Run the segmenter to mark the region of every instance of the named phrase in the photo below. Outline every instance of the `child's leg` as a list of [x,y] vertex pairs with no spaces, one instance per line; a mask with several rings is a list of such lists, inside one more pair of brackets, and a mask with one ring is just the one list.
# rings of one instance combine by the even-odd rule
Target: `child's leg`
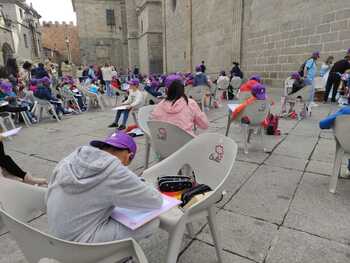
[[119,122],[119,118],[120,120],[121,114],[125,111],[123,110],[118,110],[115,118],[115,123],[118,124]]
[[121,123],[125,126],[126,126],[129,115],[129,110],[125,110],[124,112],[123,110],[123,123]]

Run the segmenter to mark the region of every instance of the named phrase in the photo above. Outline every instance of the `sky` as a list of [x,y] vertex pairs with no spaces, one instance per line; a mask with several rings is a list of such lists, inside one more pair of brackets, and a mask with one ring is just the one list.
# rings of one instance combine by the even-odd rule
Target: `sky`
[[28,4],[32,3],[34,8],[42,16],[41,21],[56,21],[60,22],[64,21],[68,22],[73,21],[75,25],[76,23],[76,16],[73,10],[72,4],[72,0],[25,0]]

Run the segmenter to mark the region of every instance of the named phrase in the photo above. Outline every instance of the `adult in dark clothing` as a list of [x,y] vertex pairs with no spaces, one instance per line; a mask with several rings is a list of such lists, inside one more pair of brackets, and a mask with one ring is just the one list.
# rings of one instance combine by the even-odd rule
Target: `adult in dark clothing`
[[237,62],[233,62],[233,68],[231,70],[231,80],[234,77],[238,77],[242,79],[243,79],[244,75],[243,77],[243,73],[239,67],[239,63]]
[[41,79],[45,77],[49,77],[49,75],[45,68],[44,64],[39,62],[38,67],[34,68],[31,73],[32,77],[36,78],[37,79]]
[[341,81],[341,75],[345,73],[345,71],[349,70],[350,68],[350,54],[347,54],[344,59],[341,60],[336,62],[331,69],[329,75],[326,86],[326,90],[324,98],[324,102],[328,101],[329,94],[333,86],[332,98],[331,101],[336,103],[336,97],[339,85]]
[[2,138],[0,135],[0,168],[4,169],[5,170],[12,175],[19,178],[23,180],[23,182],[30,184],[34,184],[43,185],[47,184],[47,183],[46,179],[36,178],[35,178],[28,173],[22,170],[15,162],[10,156],[6,155],[5,151],[4,150],[4,146],[2,142]]
[[18,83],[17,82],[18,74],[19,72],[17,63],[16,59],[12,58],[9,58],[7,61],[6,66],[6,70],[8,74],[8,78],[11,84],[15,87],[16,87]]
[[200,67],[201,67],[201,70],[204,74],[206,71],[205,61],[202,61],[202,63]]

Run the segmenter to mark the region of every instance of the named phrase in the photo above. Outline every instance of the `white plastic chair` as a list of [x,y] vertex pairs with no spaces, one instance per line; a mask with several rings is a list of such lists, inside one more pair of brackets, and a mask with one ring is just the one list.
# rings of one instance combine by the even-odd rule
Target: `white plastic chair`
[[[264,130],[262,126],[262,122],[264,121],[268,114],[269,110],[269,106],[268,101],[264,100],[265,101],[257,100],[254,103],[249,105],[233,120],[231,116],[233,112],[229,112],[226,133],[225,135],[228,136],[230,128],[232,122],[238,122],[241,126],[243,134],[244,146],[244,150],[245,154],[248,154],[248,144],[250,141],[251,136],[254,131],[260,136],[262,146],[264,147]],[[246,115],[250,120],[250,124],[241,123],[241,118]],[[265,152],[265,147],[264,150]]]
[[149,121],[147,122],[149,130],[151,137],[151,143],[154,150],[160,161],[168,157],[194,138],[193,136],[182,129],[173,124],[164,122],[156,121]]
[[217,86],[218,90],[222,91],[226,91],[226,98],[228,101],[228,88],[230,84],[230,81],[228,77],[224,78],[219,78],[217,82]]
[[[194,100],[199,104],[201,105],[202,112],[203,110],[204,112],[206,96],[208,95],[212,96],[211,91],[209,87],[205,85],[200,85],[195,87],[191,86],[185,88],[186,95]],[[210,106],[209,104],[208,106]],[[210,99],[211,101],[211,98]]]
[[55,107],[55,106],[48,101],[47,100],[43,100],[36,98],[35,97],[36,102],[35,105],[32,110],[33,113],[36,113],[37,118],[37,122],[39,123],[43,116],[43,111],[46,110],[47,112],[51,111],[57,122],[60,122],[60,120],[56,112]]
[[230,82],[231,87],[232,85],[233,91],[235,96],[237,96],[238,93],[241,85],[242,83],[242,79],[238,77],[233,77]]
[[82,112],[79,104],[78,101],[75,96],[73,92],[69,91],[68,88],[63,87],[63,88],[60,89],[60,92],[63,98],[64,104],[66,108],[70,102],[71,103],[77,108],[79,113],[81,113]]
[[[45,213],[46,209],[46,204],[45,199],[46,189],[39,187],[30,185],[17,181],[1,177],[0,176],[0,203],[2,203],[2,208],[15,217],[20,221],[27,222]],[[4,231],[4,225],[0,216],[0,233]]]
[[0,179],[0,218],[12,234],[29,263],[36,263],[43,259],[52,259],[66,263],[87,263],[92,262],[114,263],[131,257],[139,263],[146,263],[148,262],[140,247],[134,240],[130,239],[106,243],[96,244],[83,244],[61,240],[37,230],[23,222],[28,221],[28,217],[35,211],[45,209],[45,195],[46,189],[28,185],[7,179]]
[[[10,129],[15,129],[16,127],[11,117],[11,114],[6,112],[2,112],[4,113],[0,113],[0,126],[3,132],[4,132],[8,131],[8,127],[10,127]],[[6,122],[8,122],[9,126],[6,125]]]
[[143,107],[139,109],[137,119],[138,123],[137,123],[139,128],[143,131],[145,135],[146,151],[144,168],[147,169],[149,165],[150,152],[151,146],[151,135],[150,130],[148,126],[148,121],[150,120],[150,116],[153,111],[155,107],[154,105],[149,105]]
[[237,154],[237,144],[231,139],[218,134],[210,133],[206,133],[195,138],[181,148],[166,159],[145,171],[142,175],[148,180],[156,181],[157,177],[176,174],[184,166],[190,166],[195,175],[198,182],[210,186],[213,191],[202,200],[185,210],[179,208],[175,208],[168,212],[160,216],[160,227],[169,233],[168,245],[166,263],[176,263],[185,231],[186,227],[199,220],[204,219],[208,220],[218,258],[218,262],[223,263],[222,247],[219,229],[216,219],[215,204],[221,200],[225,189],[226,183],[231,173]]
[[338,116],[335,121],[334,127],[334,131],[336,144],[336,149],[332,175],[330,179],[329,190],[331,193],[335,193],[337,185],[338,180],[338,176],[340,175],[343,156],[346,154],[350,154],[350,115],[344,115],[342,116]]

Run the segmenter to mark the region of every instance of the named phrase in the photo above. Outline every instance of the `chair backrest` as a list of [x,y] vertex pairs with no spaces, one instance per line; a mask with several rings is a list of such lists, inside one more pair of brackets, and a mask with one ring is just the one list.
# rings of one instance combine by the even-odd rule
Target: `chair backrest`
[[[39,231],[28,225],[23,223],[11,215],[5,210],[0,208],[0,214],[7,227],[9,228],[11,234],[15,239],[21,250],[29,263],[36,263],[43,259],[52,259],[59,262],[70,263],[92,263],[99,262],[108,263],[117,262],[126,258],[131,257],[139,263],[146,263],[148,262],[142,250],[134,240],[130,239],[113,242],[97,244],[89,244],[70,242],[59,239]],[[17,199],[17,205],[21,204],[22,200]]]
[[218,89],[221,90],[226,90],[228,87],[230,83],[228,76],[227,78],[219,78],[217,82]]
[[149,105],[147,106],[141,107],[138,112],[138,118],[137,116],[138,124],[139,128],[149,137],[151,136],[149,128],[147,123],[150,119],[150,116],[155,107],[154,105]]
[[336,118],[334,128],[335,136],[337,140],[346,153],[350,153],[350,115],[341,115]]
[[234,90],[238,90],[240,87],[242,83],[242,79],[238,77],[234,77],[232,78],[230,83]]
[[268,101],[264,100],[256,100],[255,102],[247,106],[240,114],[240,116],[248,116],[250,120],[250,125],[255,126],[259,126],[265,119],[269,111],[269,105]]
[[208,197],[186,210],[190,215],[202,210],[214,204],[222,198],[222,193],[224,190],[225,185],[231,173],[236,158],[238,146],[232,139],[220,134],[214,133],[206,133],[200,135],[192,140],[166,159],[143,172],[143,176],[146,178],[150,177],[153,179],[160,176],[177,174],[178,170],[188,164],[192,169],[196,177],[197,183],[205,184],[211,187],[213,191]]
[[287,96],[290,91],[292,90],[294,82],[296,81],[290,77],[288,77],[284,82],[284,96]]
[[288,96],[289,98],[294,99],[298,99],[296,98],[301,97],[301,100],[304,101],[308,100],[309,95],[310,91],[310,89],[313,87],[310,85],[308,85],[298,91]]
[[151,142],[154,150],[158,157],[162,160],[166,158],[175,152],[188,142],[193,139],[193,136],[187,133],[187,132],[173,124],[164,122],[156,121],[148,121],[148,125],[151,137]]
[[[4,209],[21,221],[27,222],[45,213],[46,209],[46,203],[45,198],[46,190],[45,188],[29,185],[18,181],[12,180],[5,178],[0,178],[0,203]],[[5,230],[0,216],[0,232]]]

